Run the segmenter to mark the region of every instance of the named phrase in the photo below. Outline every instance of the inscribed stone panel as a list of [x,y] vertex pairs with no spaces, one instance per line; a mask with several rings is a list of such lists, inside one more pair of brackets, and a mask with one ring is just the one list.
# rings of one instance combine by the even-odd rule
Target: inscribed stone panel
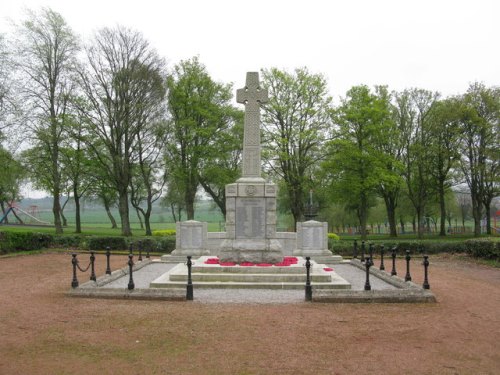
[[236,198],[236,239],[249,239],[253,238],[257,239],[261,239],[265,238],[265,227],[266,223],[265,210],[265,200],[257,198]]

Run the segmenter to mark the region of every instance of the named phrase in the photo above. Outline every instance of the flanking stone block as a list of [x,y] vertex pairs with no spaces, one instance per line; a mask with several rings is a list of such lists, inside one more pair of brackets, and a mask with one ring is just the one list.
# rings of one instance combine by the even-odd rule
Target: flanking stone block
[[309,256],[313,258],[319,256],[331,256],[331,253],[328,249],[328,224],[325,222],[320,222],[312,220],[304,222],[297,222],[297,247],[293,254],[297,256],[302,256],[304,257]]
[[191,220],[183,222],[177,222],[176,227],[176,248],[172,253],[172,255],[189,255],[196,256],[207,255],[210,253],[207,247],[207,223]]

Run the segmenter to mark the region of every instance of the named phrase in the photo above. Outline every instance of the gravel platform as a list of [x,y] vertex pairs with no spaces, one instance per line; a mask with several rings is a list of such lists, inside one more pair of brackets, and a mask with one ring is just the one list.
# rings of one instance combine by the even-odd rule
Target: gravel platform
[[[265,304],[304,303],[305,290],[277,290],[255,289],[207,289],[203,288],[197,289],[194,284],[194,302],[201,303],[220,303]],[[145,289],[149,287],[149,283],[171,269],[177,264],[153,262],[136,271],[133,276],[136,289]],[[351,290],[363,290],[365,282],[365,272],[358,268],[349,264],[336,264],[328,266],[333,268],[335,272],[352,284]],[[392,285],[371,275],[370,281],[373,290],[389,290],[397,289]],[[105,285],[107,288],[127,288],[129,277],[126,275]]]

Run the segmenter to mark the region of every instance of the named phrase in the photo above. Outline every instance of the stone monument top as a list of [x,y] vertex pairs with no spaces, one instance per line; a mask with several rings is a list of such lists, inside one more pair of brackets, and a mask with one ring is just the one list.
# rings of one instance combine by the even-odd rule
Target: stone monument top
[[268,93],[266,89],[260,87],[259,80],[259,76],[258,72],[247,72],[245,87],[237,90],[236,101],[245,105],[244,128],[243,150],[242,177],[236,182],[261,182],[265,180],[261,176],[261,155],[260,132],[260,105],[268,101]]
[[273,183],[265,181],[261,176],[260,112],[260,106],[268,100],[268,91],[259,86],[259,76],[257,72],[248,72],[246,78],[246,84],[244,88],[237,90],[236,101],[245,105],[243,150],[242,177],[234,183],[226,185],[226,234],[219,253],[220,262],[228,262],[277,263],[283,260],[282,246],[276,235],[277,216],[276,209],[276,203],[277,187]]

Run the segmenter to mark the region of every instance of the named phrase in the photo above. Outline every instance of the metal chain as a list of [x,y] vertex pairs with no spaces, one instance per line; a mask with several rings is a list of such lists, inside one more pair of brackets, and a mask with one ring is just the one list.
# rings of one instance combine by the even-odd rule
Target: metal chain
[[76,264],[79,270],[84,273],[85,272],[88,270],[91,264],[90,261],[88,265],[85,269],[83,269],[81,268],[78,262]]

